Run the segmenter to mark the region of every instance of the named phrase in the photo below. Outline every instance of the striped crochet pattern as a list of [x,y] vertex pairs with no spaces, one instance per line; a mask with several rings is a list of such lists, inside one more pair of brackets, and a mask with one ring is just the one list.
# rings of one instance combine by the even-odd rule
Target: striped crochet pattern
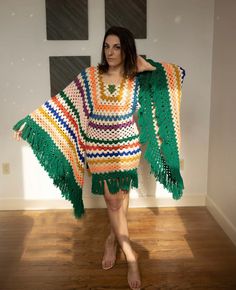
[[[104,83],[101,75],[97,67],[90,67],[82,71],[69,85],[15,125],[12,129],[17,130],[25,123],[22,133],[22,138],[30,144],[37,158],[52,179],[55,185],[59,187],[64,198],[70,200],[74,208],[74,215],[78,218],[84,214],[84,206],[82,196],[82,192],[84,180],[84,173],[86,162],[92,175],[92,193],[97,194],[104,194],[104,181],[106,181],[110,192],[116,194],[120,189],[128,190],[132,187],[138,187],[137,168],[140,162],[141,150],[141,144],[146,144],[145,159],[149,162],[153,175],[173,194],[173,198],[177,199],[181,197],[184,186],[179,168],[180,134],[180,112],[181,90],[183,80],[185,73],[181,67],[172,64],[158,63],[148,60],[152,65],[156,66],[156,70],[140,73],[133,79],[125,78],[116,86]],[[138,109],[140,133],[137,128],[133,116]]]

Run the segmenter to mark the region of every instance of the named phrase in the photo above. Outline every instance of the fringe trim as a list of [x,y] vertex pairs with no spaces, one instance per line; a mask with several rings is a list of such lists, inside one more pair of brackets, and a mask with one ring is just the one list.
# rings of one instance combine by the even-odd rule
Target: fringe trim
[[74,212],[74,216],[79,219],[84,213],[84,206],[82,198],[82,189],[76,182],[73,173],[72,169],[68,161],[63,154],[54,143],[50,136],[28,115],[23,119],[14,125],[13,130],[17,131],[25,122],[26,124],[22,131],[22,138],[29,143],[35,155],[41,164],[48,174],[53,180],[54,185],[58,187],[61,191],[63,197],[71,202],[73,206]]
[[97,174],[92,173],[92,193],[95,194],[103,195],[104,193],[104,181],[106,181],[108,186],[109,192],[113,194],[114,194],[120,191],[118,190],[123,190],[128,191],[133,187],[138,188],[138,180],[137,169],[133,169],[135,170],[123,171],[117,171],[109,173]]
[[[138,122],[141,130],[140,135],[140,141],[142,144],[146,144],[146,149],[144,157],[149,163],[151,168],[151,172],[155,177],[172,195],[173,199],[180,199],[182,195],[184,187],[183,181],[180,172],[179,158],[177,144],[173,123],[170,104],[170,97],[168,93],[168,85],[166,79],[165,72],[161,64],[162,63],[156,63],[150,60],[146,60],[158,69],[154,71],[148,71],[138,74],[140,85],[139,101],[141,106],[138,112],[139,119]],[[152,109],[153,105],[156,108],[155,117],[159,127],[158,133],[158,137],[157,137],[155,132],[152,114]],[[160,147],[158,143],[157,138],[161,138],[162,142]],[[161,87],[161,94],[159,93]]]

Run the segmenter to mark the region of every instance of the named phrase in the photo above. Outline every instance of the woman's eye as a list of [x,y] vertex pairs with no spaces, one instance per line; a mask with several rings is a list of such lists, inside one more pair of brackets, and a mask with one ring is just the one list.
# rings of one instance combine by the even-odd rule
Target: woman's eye
[[[121,46],[120,45],[116,45],[112,47],[114,48],[112,49],[120,50],[121,48]],[[109,49],[110,47],[108,45],[104,45],[104,49]]]

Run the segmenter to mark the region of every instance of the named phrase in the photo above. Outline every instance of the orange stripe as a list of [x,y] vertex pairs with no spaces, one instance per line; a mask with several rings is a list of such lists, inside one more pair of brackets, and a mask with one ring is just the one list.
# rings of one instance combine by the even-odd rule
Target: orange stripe
[[116,145],[112,146],[108,146],[96,145],[86,145],[86,150],[115,150],[130,148],[139,147],[141,146],[140,142],[136,141],[138,142],[136,142],[132,144],[120,145],[114,146]]
[[122,164],[122,166],[116,163],[107,165],[92,165],[88,164],[90,169],[91,173],[103,173],[115,171],[126,170],[131,170],[137,168],[139,164],[140,159],[136,161],[131,163],[126,164]]
[[[177,137],[178,149],[180,149],[181,141],[180,123],[179,116],[180,110],[181,90],[181,84],[180,80],[181,78],[178,67],[176,65],[170,64],[163,64],[164,67],[167,73],[168,86],[170,87],[169,94],[170,92],[170,102],[172,114],[172,117],[174,125],[176,136]],[[177,91],[176,89],[177,86]]]

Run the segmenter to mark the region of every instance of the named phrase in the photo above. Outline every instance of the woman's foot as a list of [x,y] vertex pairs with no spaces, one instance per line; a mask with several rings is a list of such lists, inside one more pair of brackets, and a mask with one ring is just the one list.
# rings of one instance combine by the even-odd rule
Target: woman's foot
[[102,268],[105,270],[111,269],[114,265],[116,260],[117,242],[115,238],[115,237],[110,234],[107,238],[105,243],[105,247],[104,254],[102,262]]
[[138,257],[137,253],[133,251],[133,255],[128,259],[127,258],[128,268],[128,283],[131,289],[134,290],[140,290],[141,288],[141,281],[140,274],[138,266]]

